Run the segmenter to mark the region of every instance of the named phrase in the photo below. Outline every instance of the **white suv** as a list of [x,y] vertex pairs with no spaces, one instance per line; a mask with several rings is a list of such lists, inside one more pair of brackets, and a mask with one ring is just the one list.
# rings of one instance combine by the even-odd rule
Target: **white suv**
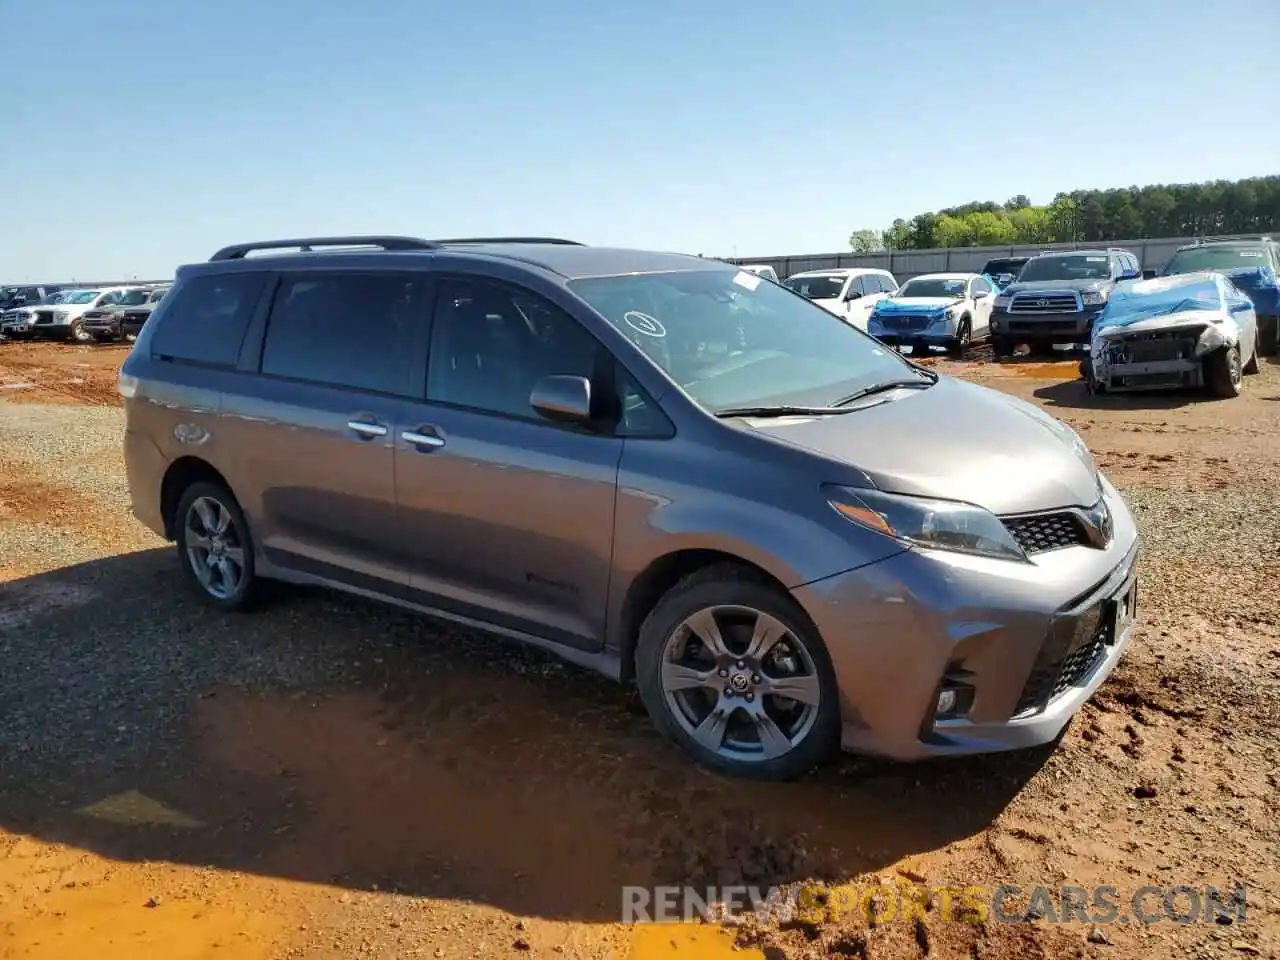
[[897,291],[898,285],[893,275],[885,270],[873,268],[839,268],[808,271],[793,274],[783,281],[783,285],[840,317],[865,332],[870,314],[876,303]]

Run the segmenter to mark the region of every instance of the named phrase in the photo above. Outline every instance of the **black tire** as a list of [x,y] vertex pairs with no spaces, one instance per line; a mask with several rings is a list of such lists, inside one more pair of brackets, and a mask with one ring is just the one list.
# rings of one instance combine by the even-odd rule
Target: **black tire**
[[94,335],[89,331],[85,330],[82,319],[72,319],[68,329],[68,339],[78,343],[90,343],[95,339]]
[[[726,775],[757,780],[787,781],[802,776],[829,758],[839,747],[841,731],[837,686],[829,655],[811,620],[789,596],[747,568],[732,564],[721,564],[693,573],[671,588],[651,610],[641,626],[635,656],[638,691],[655,726],[701,765]],[[804,649],[796,652],[796,660],[808,659],[811,672],[794,676],[812,677],[816,684],[819,702],[812,707],[807,724],[781,755],[737,758],[714,750],[699,742],[685,725],[689,717],[678,717],[663,684],[663,664],[686,619],[716,607],[748,608],[771,618],[786,628],[786,646],[795,641]],[[741,699],[725,716],[750,719],[750,711],[763,712],[766,702],[778,705],[764,694],[751,706]],[[719,687],[723,674],[712,674],[707,667],[708,686]],[[727,700],[706,689],[705,694],[717,698],[717,705],[708,709],[708,716]],[[735,675],[725,679],[725,692],[741,678]],[[807,710],[803,704],[792,700],[791,709]],[[727,732],[721,736],[721,751],[726,750]],[[751,694],[737,694],[751,701]],[[757,742],[763,753],[762,735]]]
[[1254,375],[1260,372],[1259,356],[1261,351],[1261,333],[1255,329],[1254,348],[1249,360],[1243,367],[1243,373],[1247,375]]
[[[222,484],[198,480],[184,490],[175,505],[172,523],[180,563],[191,584],[206,601],[225,611],[249,610],[261,594],[260,583],[256,575],[252,536],[243,513],[232,493]],[[227,513],[235,532],[235,540],[240,549],[242,575],[235,588],[222,595],[212,589],[196,569],[193,551],[195,531],[189,521],[194,505],[201,501],[217,502]]]
[[994,358],[1001,359],[1011,357],[1014,345],[1011,339],[1007,337],[999,335],[992,335],[990,339]]
[[1217,350],[1203,360],[1206,385],[1214,396],[1222,398],[1233,398],[1239,396],[1241,392],[1242,371],[1240,353],[1238,345]]
[[962,359],[965,355],[971,342],[971,320],[967,315],[960,319],[957,329],[957,336],[947,345],[948,352],[954,359]]

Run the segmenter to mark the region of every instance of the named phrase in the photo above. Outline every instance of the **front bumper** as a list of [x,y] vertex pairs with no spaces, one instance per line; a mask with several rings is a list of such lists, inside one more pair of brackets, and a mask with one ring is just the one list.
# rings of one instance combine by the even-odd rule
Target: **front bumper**
[[868,322],[867,333],[889,346],[920,344],[942,346],[950,344],[955,338],[957,331],[955,322],[946,320],[936,321],[926,326],[912,326],[907,323],[897,323],[882,321],[873,317]]
[[[1118,492],[1104,480],[1105,493],[1114,518],[1114,536],[1105,550],[1081,546],[1035,554],[1030,565],[912,549],[878,563],[796,588],[793,593],[820,630],[831,656],[840,692],[844,748],[902,760],[1003,751],[1051,742],[1115,667],[1134,635],[1131,615],[1114,629],[1108,618],[1123,604],[1131,612],[1136,589],[1135,570],[1139,549],[1135,524]],[[939,718],[934,711],[942,684],[957,684],[966,707],[960,715]]]
[[994,309],[990,317],[990,331],[992,335],[1020,343],[1054,344],[1063,342],[1088,345],[1094,320],[1100,311],[1100,309],[1066,313],[1047,313],[1043,314],[1011,313],[1006,310]]
[[95,318],[85,318],[82,323],[82,329],[96,336],[121,336],[121,326],[119,318]]
[[1097,383],[1109,392],[1123,392],[1177,388],[1199,388],[1205,385],[1202,360],[1194,359],[1174,359],[1158,361],[1106,364],[1093,359],[1094,377]]

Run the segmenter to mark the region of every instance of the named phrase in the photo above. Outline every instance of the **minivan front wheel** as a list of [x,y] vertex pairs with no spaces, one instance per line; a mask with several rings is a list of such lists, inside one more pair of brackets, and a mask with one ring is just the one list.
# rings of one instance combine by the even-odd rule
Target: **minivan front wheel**
[[840,731],[838,701],[834,676],[827,650],[806,616],[785,593],[735,566],[716,566],[684,579],[661,599],[643,623],[637,647],[637,678],[641,696],[657,727],[703,765],[729,775],[768,780],[788,780],[802,775],[826,759],[838,746]]
[[193,484],[184,491],[176,507],[175,518],[177,548],[183,568],[205,599],[224,610],[238,610],[247,607],[254,597],[256,584],[253,548],[245,518],[232,494],[219,484],[201,481]]

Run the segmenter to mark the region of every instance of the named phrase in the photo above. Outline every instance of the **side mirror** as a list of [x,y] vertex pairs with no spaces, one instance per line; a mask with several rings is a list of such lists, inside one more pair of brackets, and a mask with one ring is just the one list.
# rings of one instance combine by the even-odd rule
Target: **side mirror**
[[563,375],[552,375],[539,380],[530,394],[530,404],[539,414],[552,421],[566,423],[582,423],[590,421],[592,417],[591,382],[585,377]]
[[1142,272],[1142,279],[1152,279],[1156,278],[1158,274],[1157,270],[1153,269],[1144,269]]
[[861,298],[864,294],[860,291],[855,290],[851,290],[844,296],[844,300],[847,302]]

